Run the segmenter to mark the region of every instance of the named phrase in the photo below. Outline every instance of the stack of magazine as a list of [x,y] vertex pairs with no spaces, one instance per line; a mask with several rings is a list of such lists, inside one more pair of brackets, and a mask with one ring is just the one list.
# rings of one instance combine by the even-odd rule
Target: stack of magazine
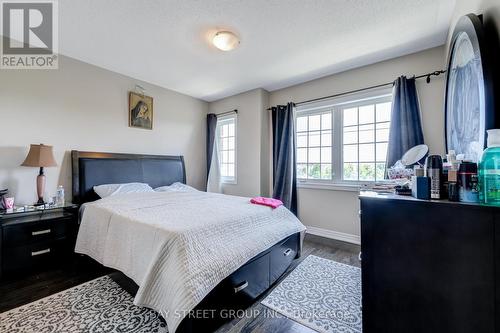
[[367,191],[374,192],[382,194],[391,194],[395,193],[395,187],[399,185],[395,182],[387,181],[383,181],[385,182],[380,182],[362,185],[360,189],[362,191]]

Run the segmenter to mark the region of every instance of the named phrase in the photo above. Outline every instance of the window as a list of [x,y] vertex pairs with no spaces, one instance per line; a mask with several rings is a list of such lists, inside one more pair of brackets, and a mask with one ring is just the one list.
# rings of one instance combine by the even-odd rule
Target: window
[[236,118],[237,120],[236,114],[231,115],[220,118],[217,122],[217,142],[219,162],[221,177],[222,181],[226,183],[236,183]]
[[384,179],[390,123],[391,105],[392,96],[390,90],[385,89],[374,92],[360,94],[298,107],[296,115],[297,175],[299,182],[336,183],[346,184],[364,182],[379,181]]

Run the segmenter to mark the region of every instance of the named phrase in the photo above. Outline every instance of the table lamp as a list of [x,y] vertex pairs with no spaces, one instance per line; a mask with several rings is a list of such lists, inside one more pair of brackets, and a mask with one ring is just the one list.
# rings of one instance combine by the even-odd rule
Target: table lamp
[[54,158],[52,146],[45,145],[41,144],[37,145],[31,143],[29,152],[25,160],[20,166],[36,167],[40,168],[39,174],[36,181],[37,185],[37,189],[38,201],[35,205],[41,205],[45,204],[43,197],[45,189],[45,182],[44,167],[49,167],[58,166]]

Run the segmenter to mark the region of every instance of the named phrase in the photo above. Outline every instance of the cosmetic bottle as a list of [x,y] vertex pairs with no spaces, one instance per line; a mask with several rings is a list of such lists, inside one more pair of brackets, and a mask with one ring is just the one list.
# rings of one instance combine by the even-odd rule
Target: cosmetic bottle
[[440,198],[443,199],[447,199],[448,197],[448,173],[450,169],[451,171],[451,163],[448,163],[448,154],[442,161],[443,165],[441,177],[441,183]]
[[477,164],[473,162],[469,161],[463,161],[460,165],[458,173],[459,197],[459,201],[462,202],[475,203],[479,202],[478,183],[478,171]]
[[442,161],[441,156],[437,155],[429,155],[426,160],[426,176],[430,178],[430,199],[441,199],[442,181],[443,164]]
[[458,178],[458,171],[456,170],[450,169],[448,173],[448,200],[456,202],[459,201],[459,190],[457,182]]
[[481,203],[500,206],[500,129],[496,129],[492,130],[488,130],[487,147],[488,147],[483,153],[479,167],[479,199]]

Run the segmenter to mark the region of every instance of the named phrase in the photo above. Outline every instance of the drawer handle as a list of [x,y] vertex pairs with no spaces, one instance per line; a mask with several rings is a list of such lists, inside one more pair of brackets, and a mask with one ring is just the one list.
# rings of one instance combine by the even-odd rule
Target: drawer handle
[[248,281],[244,281],[242,284],[236,287],[234,287],[234,292],[237,293],[242,290],[249,286]]
[[43,230],[37,231],[32,232],[32,236],[34,236],[46,234],[51,233],[51,229],[47,229]]
[[283,254],[285,255],[283,256],[288,256],[293,252],[292,249],[288,248],[290,249],[285,250]]
[[50,248],[48,248],[43,250],[31,252],[31,256],[36,256],[48,253],[50,253]]

